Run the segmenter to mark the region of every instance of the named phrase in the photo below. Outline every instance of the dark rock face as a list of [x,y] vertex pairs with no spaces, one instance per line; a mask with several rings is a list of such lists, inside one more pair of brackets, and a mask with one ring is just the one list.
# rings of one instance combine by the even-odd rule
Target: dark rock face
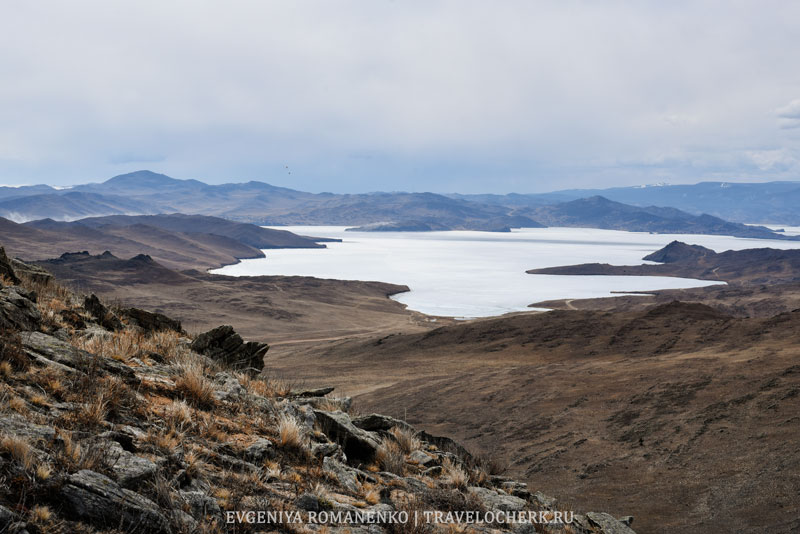
[[16,287],[5,287],[0,289],[0,330],[34,330],[38,328],[41,322],[41,316],[36,306],[32,295],[25,292],[20,288]]
[[179,333],[183,333],[181,322],[170,318],[162,314],[155,312],[151,312],[136,308],[127,308],[123,313],[129,317],[138,326],[147,332],[172,331]]
[[314,413],[323,431],[327,436],[341,445],[348,459],[351,464],[368,463],[374,459],[380,440],[376,435],[355,426],[348,415],[343,412],[329,412],[315,409]]
[[19,278],[17,278],[16,274],[11,264],[11,262],[7,256],[3,247],[0,247],[0,276],[4,276],[9,281],[13,284],[19,284],[20,282]]
[[388,431],[395,427],[398,427],[402,429],[411,429],[412,427],[407,422],[379,414],[371,414],[364,416],[358,417],[353,420],[354,425],[364,430],[371,431]]
[[120,526],[127,531],[151,534],[169,534],[171,530],[168,521],[154,502],[132,491],[123,488],[104,475],[88,470],[83,470],[70,476],[61,491],[60,495],[65,508],[70,515],[101,527],[115,528]]
[[197,336],[191,346],[192,350],[216,360],[221,361],[232,368],[260,372],[264,365],[263,358],[269,347],[266,343],[254,342],[244,342],[240,335],[235,332],[231,325],[223,325]]
[[116,331],[121,330],[124,326],[119,319],[104,306],[96,295],[93,294],[84,298],[84,307],[98,322],[102,326],[107,329]]
[[43,268],[32,264],[27,264],[15,258],[11,258],[10,262],[17,275],[23,275],[36,283],[47,284],[53,280],[53,275]]

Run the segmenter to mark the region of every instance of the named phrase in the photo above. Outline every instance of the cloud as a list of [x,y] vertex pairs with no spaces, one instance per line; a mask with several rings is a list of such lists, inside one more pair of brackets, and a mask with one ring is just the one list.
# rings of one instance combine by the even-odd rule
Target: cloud
[[[510,1],[498,3],[447,0],[398,2],[238,0],[228,2],[122,2],[48,0],[0,6],[0,181],[69,183],[99,180],[144,166],[179,177],[221,181],[260,179],[295,188],[346,192],[384,189],[489,191],[526,191],[650,182],[666,173],[677,182],[722,177],[727,180],[783,178],[779,165],[756,170],[739,155],[768,145],[797,151],[799,141],[789,130],[796,122],[794,103],[800,75],[792,60],[800,54],[800,38],[793,22],[800,19],[800,4],[785,1],[765,10],[757,1],[729,4],[710,0],[678,5],[660,2]],[[655,160],[660,164],[634,168],[621,162]],[[683,158],[660,158],[660,154],[688,154]]]
[[789,129],[800,128],[800,98],[792,101],[790,103],[776,110],[776,114],[779,120],[779,126],[783,129]]

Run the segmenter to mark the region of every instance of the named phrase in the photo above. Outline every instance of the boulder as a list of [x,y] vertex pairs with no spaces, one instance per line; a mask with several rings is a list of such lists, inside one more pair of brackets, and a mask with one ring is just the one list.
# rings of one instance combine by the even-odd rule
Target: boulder
[[3,247],[0,247],[0,277],[5,277],[11,284],[16,285],[20,283],[20,280],[17,276],[12,266],[11,261],[7,256],[5,251]]
[[600,529],[603,534],[635,534],[635,532],[627,525],[619,521],[609,514],[605,513],[589,512],[585,514],[591,525]]
[[151,312],[137,308],[126,308],[122,313],[128,317],[138,326],[148,333],[163,331],[173,331],[183,335],[184,332],[180,321],[172,319],[160,313],[155,312]]
[[157,465],[153,462],[145,458],[136,455],[123,449],[121,445],[114,441],[106,441],[102,444],[104,453],[103,457],[106,465],[113,474],[113,478],[121,487],[129,489],[136,489],[144,482],[153,479],[157,473],[158,469]]
[[222,372],[216,374],[214,378],[214,390],[213,395],[217,401],[228,401],[235,402],[240,400],[247,395],[247,391],[235,377],[228,373]]
[[10,261],[12,267],[17,275],[23,276],[36,283],[44,285],[48,284],[53,280],[53,276],[45,269],[37,265],[29,264],[25,263],[18,259],[12,258]]
[[479,487],[469,487],[467,492],[478,499],[486,510],[491,511],[520,511],[525,509],[527,502],[521,498],[510,495],[503,494],[490,489]]
[[51,442],[56,438],[55,430],[50,426],[35,424],[28,419],[18,414],[0,414],[0,435],[5,436],[22,436],[32,441],[39,441],[47,443]]
[[98,324],[107,329],[116,331],[124,328],[124,326],[119,319],[104,306],[96,295],[92,294],[84,298],[84,308],[88,313],[94,317]]
[[294,391],[290,392],[289,397],[323,397],[328,394],[334,391],[335,387],[324,387],[320,388]]
[[167,519],[154,502],[132,491],[121,487],[108,477],[90,470],[82,470],[69,477],[60,492],[61,503],[67,515],[90,523],[101,528],[120,528],[125,531],[153,534],[169,534],[171,530]]
[[231,325],[224,325],[201,334],[192,342],[191,349],[196,352],[207,356],[234,368],[259,373],[264,367],[263,358],[269,347],[267,344],[258,342],[244,342],[240,335],[235,332]]
[[258,464],[271,459],[275,458],[276,454],[275,448],[271,441],[264,438],[258,438],[257,440],[245,449],[244,454],[246,460],[254,464]]
[[430,455],[423,451],[419,450],[414,450],[409,455],[409,460],[423,467],[429,467],[435,465],[437,460]]
[[333,441],[339,443],[342,447],[349,463],[368,463],[373,460],[380,443],[378,436],[355,426],[348,415],[341,411],[329,412],[321,410],[313,410],[316,418],[320,425],[323,432]]
[[432,435],[423,430],[418,432],[417,437],[424,441],[434,445],[442,451],[451,453],[461,460],[468,462],[474,462],[474,458],[466,448],[451,438]]
[[364,430],[371,431],[388,431],[395,427],[398,427],[405,430],[413,430],[413,427],[404,421],[387,416],[373,413],[365,416],[358,417],[352,420],[354,425]]
[[33,330],[38,329],[41,322],[41,316],[34,302],[35,297],[19,288],[9,286],[0,289],[0,330]]
[[323,470],[337,480],[340,486],[352,492],[359,493],[361,485],[360,485],[353,469],[339,462],[332,457],[328,456],[323,459]]
[[197,520],[202,520],[209,516],[221,516],[222,512],[216,500],[212,497],[201,491],[186,491],[180,490],[179,494],[184,501],[189,505],[191,516]]

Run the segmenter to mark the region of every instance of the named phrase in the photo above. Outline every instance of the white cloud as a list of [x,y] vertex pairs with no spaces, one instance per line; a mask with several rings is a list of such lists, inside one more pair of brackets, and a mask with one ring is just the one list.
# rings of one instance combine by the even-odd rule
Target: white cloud
[[[0,17],[0,139],[14,139],[13,150],[0,148],[0,181],[43,182],[99,180],[141,166],[179,176],[211,180],[264,179],[291,187],[316,190],[412,189],[536,189],[654,181],[615,162],[653,160],[653,155],[692,153],[691,161],[726,161],[709,169],[664,157],[658,171],[681,181],[706,179],[705,171],[736,180],[744,171],[737,155],[754,147],[782,145],[796,151],[800,140],[775,126],[774,109],[784,129],[796,119],[782,108],[800,93],[800,73],[793,62],[800,54],[799,3],[779,2],[766,11],[759,2],[728,3],[708,0],[688,4],[555,1],[535,2],[423,1],[382,2],[283,0],[246,1],[110,2],[82,0],[67,3],[54,1],[3,4]],[[291,178],[280,172],[286,163],[296,169]],[[769,179],[779,170],[770,166],[759,179]],[[372,159],[350,157],[362,153],[376,154]]]

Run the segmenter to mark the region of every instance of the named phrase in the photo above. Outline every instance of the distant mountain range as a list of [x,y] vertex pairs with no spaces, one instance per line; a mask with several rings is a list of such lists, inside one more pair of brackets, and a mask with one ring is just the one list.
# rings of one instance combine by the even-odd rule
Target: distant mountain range
[[[48,218],[66,221],[102,216],[152,215],[174,213],[201,214],[260,225],[346,225],[360,231],[398,231],[463,230],[508,231],[512,228],[554,226],[587,227],[661,233],[697,233],[759,238],[786,238],[764,227],[748,226],[735,221],[779,221],[800,224],[800,212],[791,199],[800,200],[800,183],[778,182],[763,184],[699,184],[691,186],[662,186],[603,190],[600,196],[593,190],[576,190],[534,195],[442,195],[430,193],[385,192],[362,194],[307,193],[258,182],[211,185],[195,180],[180,180],[148,170],[113,177],[106,182],[81,185],[64,190],[46,186],[0,187],[0,216],[19,222]],[[92,226],[91,221],[83,221],[84,226]],[[116,225],[125,218],[116,218]]]
[[540,194],[476,195],[447,195],[452,198],[506,206],[529,207],[547,205],[595,196],[602,196],[608,199],[640,207],[653,206],[668,206],[696,215],[709,214],[732,222],[769,224],[800,225],[800,182],[733,183],[729,182],[704,182],[690,185],[656,185],[599,189],[585,189],[565,190]]

